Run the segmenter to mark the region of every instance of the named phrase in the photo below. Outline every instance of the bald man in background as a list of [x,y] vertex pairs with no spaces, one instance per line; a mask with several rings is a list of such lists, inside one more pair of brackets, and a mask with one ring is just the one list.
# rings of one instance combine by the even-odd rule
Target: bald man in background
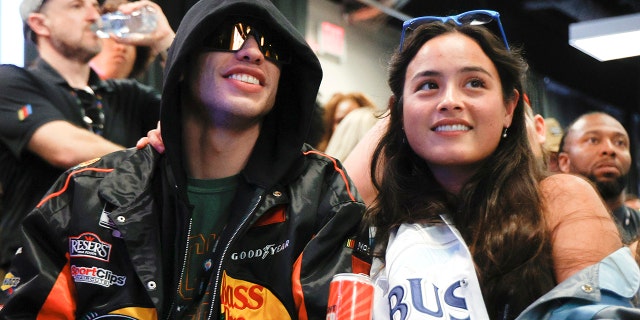
[[625,188],[632,161],[630,150],[630,141],[628,133],[621,123],[613,117],[603,112],[592,112],[583,115],[574,120],[567,128],[559,146],[558,163],[560,172],[578,174],[583,176],[594,183],[606,205],[611,212],[621,232],[624,244],[637,244],[638,236],[638,227],[640,227],[640,212],[625,205]]

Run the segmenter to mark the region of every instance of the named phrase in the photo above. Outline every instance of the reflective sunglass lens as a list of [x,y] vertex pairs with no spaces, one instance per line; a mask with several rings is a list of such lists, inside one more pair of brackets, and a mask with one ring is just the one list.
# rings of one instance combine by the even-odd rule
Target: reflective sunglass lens
[[460,24],[479,25],[486,24],[491,22],[494,20],[492,16],[485,14],[468,14],[470,15],[466,15],[459,18],[459,22]]
[[228,50],[231,50],[236,51],[241,49],[244,43],[248,37],[249,35],[248,33],[244,33],[242,29],[239,29],[237,25],[232,28],[234,29],[233,30],[230,39]]
[[216,50],[231,51],[236,51],[241,50],[246,40],[253,37],[256,41],[260,50],[265,57],[276,62],[286,62],[287,56],[282,50],[276,48],[271,40],[262,34],[260,28],[240,22],[229,24],[223,24],[205,43],[205,48]]

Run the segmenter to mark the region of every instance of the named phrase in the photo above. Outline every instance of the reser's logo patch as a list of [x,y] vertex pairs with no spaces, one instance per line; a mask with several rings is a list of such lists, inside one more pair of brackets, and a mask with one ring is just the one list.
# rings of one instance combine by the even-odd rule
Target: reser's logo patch
[[70,257],[74,258],[81,257],[90,258],[107,262],[109,262],[112,245],[109,243],[102,241],[96,234],[87,232],[75,237],[69,237],[69,249]]

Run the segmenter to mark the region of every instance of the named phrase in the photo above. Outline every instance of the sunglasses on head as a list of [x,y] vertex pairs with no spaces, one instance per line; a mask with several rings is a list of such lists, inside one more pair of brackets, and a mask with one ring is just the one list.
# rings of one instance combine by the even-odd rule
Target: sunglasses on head
[[213,33],[205,41],[203,49],[213,51],[222,51],[235,52],[241,50],[244,44],[249,37],[253,37],[256,41],[260,50],[265,58],[277,64],[281,64],[290,62],[290,51],[286,49],[284,45],[280,44],[269,28],[263,24],[254,20],[249,20],[245,18],[237,18],[239,19],[228,20],[219,25]]
[[447,16],[443,17],[437,16],[427,16],[419,17],[408,20],[403,23],[400,45],[400,49],[402,49],[405,37],[410,31],[414,30],[421,25],[432,22],[437,21],[444,23],[448,21],[452,21],[459,25],[481,25],[496,21],[497,23],[507,50],[510,50],[504,30],[500,20],[500,15],[498,12],[490,10],[474,10],[466,12],[453,16]]

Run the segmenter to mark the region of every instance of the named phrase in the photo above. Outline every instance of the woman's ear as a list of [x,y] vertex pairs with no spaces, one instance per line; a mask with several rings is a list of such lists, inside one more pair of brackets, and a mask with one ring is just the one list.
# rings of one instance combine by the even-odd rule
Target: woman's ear
[[403,112],[403,100],[402,96],[398,98],[398,97],[392,94],[389,98],[388,103],[388,110],[395,110],[398,114],[402,114]]
[[512,97],[506,101],[506,106],[505,104],[506,109],[505,120],[503,126],[503,127],[507,128],[511,126],[512,121],[514,112],[520,97],[519,91],[515,89],[514,88]]
[[396,95],[391,95],[388,100],[388,109],[395,107],[397,100],[398,99],[394,96]]

